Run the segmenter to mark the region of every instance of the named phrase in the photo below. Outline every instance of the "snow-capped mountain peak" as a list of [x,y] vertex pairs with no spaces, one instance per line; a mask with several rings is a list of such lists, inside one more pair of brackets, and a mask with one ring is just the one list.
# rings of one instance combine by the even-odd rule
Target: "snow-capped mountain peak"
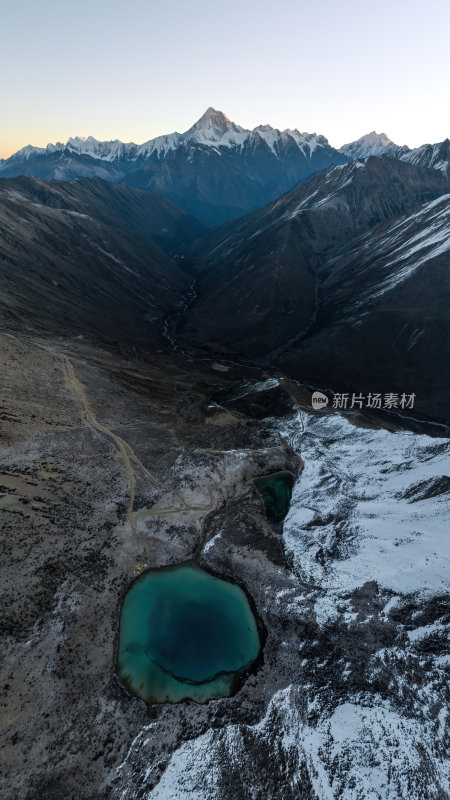
[[367,134],[361,137],[359,141],[362,143],[366,143],[369,145],[380,145],[385,146],[392,145],[395,143],[383,132],[379,134],[374,130]]
[[341,152],[351,158],[365,158],[371,156],[380,156],[393,154],[399,147],[384,133],[378,134],[375,130],[369,133],[364,135],[357,140],[343,145],[340,149]]
[[[46,149],[33,146],[29,144],[25,146],[20,149],[9,158],[11,159],[18,160],[27,160],[31,157],[38,154],[44,154],[46,151]],[[9,160],[9,159],[5,159],[5,162]]]
[[76,143],[81,142],[92,141],[96,142],[97,141],[94,137],[90,136],[88,137],[77,136],[73,137],[69,137],[68,143]]
[[253,132],[266,132],[274,130],[272,126],[268,124],[260,124],[262,125],[256,126],[253,130]]
[[221,110],[214,109],[211,105],[186,133],[186,135],[193,131],[203,129],[209,129],[213,127],[221,128],[223,131],[234,124]]
[[227,145],[237,142],[237,138],[242,138],[241,134],[247,133],[245,129],[231,121],[224,113],[213,108],[209,107],[196,123],[187,131],[183,135],[184,140],[208,145],[213,144]]

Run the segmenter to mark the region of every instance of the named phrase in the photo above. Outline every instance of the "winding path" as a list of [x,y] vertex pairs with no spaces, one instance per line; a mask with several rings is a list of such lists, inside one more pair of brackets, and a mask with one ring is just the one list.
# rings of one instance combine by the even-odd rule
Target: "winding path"
[[[127,515],[133,533],[137,533],[137,521],[148,517],[164,515],[186,511],[211,511],[214,507],[213,487],[218,486],[220,482],[211,482],[207,483],[208,503],[201,505],[193,505],[186,502],[178,490],[159,480],[149,471],[138,457],[132,447],[123,439],[97,420],[83,385],[75,373],[72,363],[66,355],[60,354],[63,358],[65,378],[68,383],[81,400],[83,407],[83,413],[87,422],[95,429],[109,438],[116,446],[122,457],[130,488]],[[166,507],[140,511],[133,514],[136,492],[136,476],[133,464],[155,485],[173,493],[179,501],[180,507]]]

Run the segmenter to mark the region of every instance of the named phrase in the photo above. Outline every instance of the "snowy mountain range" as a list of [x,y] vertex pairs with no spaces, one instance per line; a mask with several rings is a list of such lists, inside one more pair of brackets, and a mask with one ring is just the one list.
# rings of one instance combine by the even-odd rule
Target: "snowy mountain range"
[[448,138],[441,143],[431,144],[426,144],[414,149],[397,145],[384,133],[379,134],[374,131],[353,142],[343,145],[339,151],[351,160],[373,156],[381,157],[390,156],[419,166],[440,169],[444,171],[448,170],[450,165],[450,142]]
[[371,133],[338,149],[333,148],[324,136],[292,129],[279,130],[266,124],[249,130],[233,122],[222,112],[210,107],[194,125],[185,132],[159,136],[140,145],[116,140],[101,142],[91,136],[70,138],[64,143],[49,144],[44,149],[28,145],[0,163],[0,177],[32,176],[46,179],[71,180],[76,177],[99,177],[109,181],[126,183],[138,189],[151,190],[174,202],[209,226],[213,227],[246,214],[276,199],[312,173],[359,158],[388,155],[422,166],[448,169],[450,156],[448,139],[442,143],[423,146],[414,150],[396,145],[384,134]]
[[248,130],[233,122],[222,112],[210,107],[194,125],[184,133],[175,132],[168,135],[159,136],[139,145],[132,142],[124,143],[119,140],[99,141],[92,136],[84,137],[71,137],[65,142],[49,143],[45,149],[28,145],[2,162],[2,170],[6,171],[10,163],[28,161],[37,157],[67,152],[77,155],[86,155],[92,158],[108,162],[136,161],[149,158],[163,159],[170,152],[187,143],[193,145],[203,145],[211,148],[220,153],[222,148],[233,148],[242,149],[245,145],[257,144],[262,139],[275,155],[279,154],[283,144],[295,143],[307,158],[318,148],[330,145],[324,136],[288,129],[281,131],[268,125],[260,125],[252,130]]
[[[135,162],[151,158],[160,160],[184,144],[201,145],[211,148],[220,154],[222,148],[240,149],[263,141],[276,156],[280,157],[284,146],[294,143],[306,158],[310,158],[316,149],[331,147],[325,136],[291,129],[280,130],[267,124],[259,125],[252,130],[246,129],[230,120],[223,112],[209,107],[199,120],[184,133],[175,132],[153,138],[139,145],[133,142],[125,143],[119,140],[101,141],[92,136],[84,137],[71,137],[65,142],[50,143],[44,148],[28,145],[20,149],[7,159],[0,159],[0,172],[10,177],[14,163],[20,163],[59,153],[69,153],[111,163]],[[424,166],[432,166],[442,169],[449,169],[449,140],[432,145],[426,144],[414,149],[395,144],[386,134],[373,131],[340,147],[338,152],[351,159],[390,155]]]
[[[160,187],[159,194],[112,181],[118,164],[84,153],[51,153],[41,158],[74,171],[100,165],[110,177],[48,181],[28,176],[0,179],[0,315],[3,391],[0,502],[8,542],[1,624],[5,646],[4,717],[11,721],[6,745],[8,796],[23,800],[137,800],[431,800],[449,798],[448,730],[449,610],[448,598],[450,461],[448,268],[450,248],[450,173],[391,157],[348,158],[310,175],[268,205],[212,231],[160,194],[176,191],[186,204],[224,216],[232,192],[237,193],[233,214],[290,179],[308,163],[295,142],[281,155],[282,136],[274,135],[273,150],[259,134],[232,145],[243,133],[211,116],[192,136],[128,176]],[[236,693],[201,704],[188,702],[145,705],[118,682],[115,657],[121,596],[141,570],[186,562],[194,556],[205,570],[241,586],[252,600],[261,629],[262,654]],[[285,521],[272,521],[254,481],[283,471],[296,480]],[[318,413],[312,407],[311,387],[326,391],[330,403]],[[445,143],[413,157],[445,160]],[[331,155],[318,143],[310,159]],[[402,391],[415,403],[401,406]]]

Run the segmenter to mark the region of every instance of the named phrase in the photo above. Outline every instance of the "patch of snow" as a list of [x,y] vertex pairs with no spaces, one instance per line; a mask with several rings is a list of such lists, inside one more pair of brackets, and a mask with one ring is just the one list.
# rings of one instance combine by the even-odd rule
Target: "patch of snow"
[[[417,778],[422,777],[424,762],[434,777],[433,783],[429,782],[429,797],[438,800],[440,787],[448,790],[448,769],[434,753],[431,742],[432,722],[421,726],[414,719],[402,718],[385,700],[367,706],[356,696],[339,705],[332,711],[321,716],[315,725],[303,722],[299,701],[304,689],[290,686],[274,694],[262,719],[254,725],[225,725],[182,744],[172,755],[159,783],[145,794],[146,800],[211,800],[216,797],[221,783],[223,764],[230,770],[243,774],[251,774],[250,755],[246,745],[250,740],[255,748],[269,746],[284,754],[282,761],[290,766],[292,792],[302,793],[302,768],[306,768],[315,794],[322,800],[400,800],[422,800],[422,787]],[[308,712],[317,714],[318,706],[312,699],[307,706]],[[122,800],[132,800],[132,786],[121,795]]]
[[410,642],[415,642],[436,633],[441,633],[445,635],[447,628],[441,623],[439,621],[426,626],[422,626],[408,632],[408,637]]
[[[403,282],[427,262],[450,250],[450,194],[445,194],[421,207],[418,211],[403,218],[390,227],[383,237],[376,242],[377,254],[383,256],[383,272],[385,276],[377,281],[375,287],[371,286],[362,293],[354,305],[355,309],[380,296]],[[423,228],[415,232],[421,223]],[[419,218],[423,218],[422,224]]]
[[[412,502],[408,491],[419,483],[450,474],[450,441],[402,431],[391,432],[356,428],[338,414],[316,416],[304,414],[304,429],[294,440],[305,465],[303,471],[294,487],[291,508],[284,523],[283,538],[299,575],[314,585],[348,591],[375,579],[381,587],[397,593],[427,593],[445,591],[449,584],[450,550],[448,498],[444,495]],[[293,436],[293,429],[285,434]]]

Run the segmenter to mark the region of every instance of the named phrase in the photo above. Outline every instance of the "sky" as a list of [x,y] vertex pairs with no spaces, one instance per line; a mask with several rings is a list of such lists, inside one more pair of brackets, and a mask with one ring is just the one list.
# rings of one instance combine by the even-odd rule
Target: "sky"
[[158,0],[76,0],[75,4],[50,0],[3,0],[0,27],[0,158],[5,158],[27,143],[41,146],[77,135],[141,143],[160,134],[187,130],[210,105],[224,112],[229,118],[248,129],[263,124],[324,134],[336,148],[372,130],[385,133],[397,143],[412,147],[450,137],[449,77],[450,73],[450,4],[444,0],[427,0],[426,4],[412,0],[378,0],[377,4],[353,0],[307,0],[226,0]]

